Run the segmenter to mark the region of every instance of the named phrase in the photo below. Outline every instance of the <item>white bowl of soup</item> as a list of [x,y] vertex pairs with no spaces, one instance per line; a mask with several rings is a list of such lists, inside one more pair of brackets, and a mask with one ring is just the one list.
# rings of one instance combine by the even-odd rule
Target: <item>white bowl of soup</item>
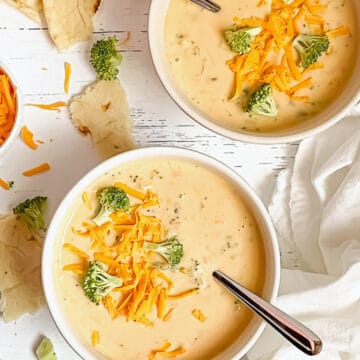
[[[51,314],[61,333],[73,349],[84,359],[124,359],[128,360],[155,359],[165,356],[181,359],[201,360],[238,359],[246,353],[259,337],[264,327],[262,321],[221,287],[212,277],[212,271],[220,269],[268,301],[274,301],[278,291],[280,267],[278,245],[270,218],[261,202],[249,185],[235,172],[217,160],[197,152],[178,148],[164,147],[139,149],[118,155],[100,164],[76,184],[63,200],[51,222],[44,245],[42,261],[42,277],[45,294]],[[123,280],[96,304],[84,289],[84,279],[88,276],[89,264],[95,260],[110,275]],[[107,222],[97,226],[92,220],[99,210],[99,196],[105,188],[116,186],[127,194],[130,200],[130,207],[111,214]],[[162,244],[175,237],[182,247],[182,253],[170,267],[170,260],[156,252],[144,250],[149,242]]]
[[0,62],[0,156],[4,155],[12,146],[18,137],[23,122],[22,115],[23,110],[22,97],[20,93],[19,87],[17,82],[6,65]]
[[[213,13],[187,0],[152,0],[149,18],[149,46],[155,68],[162,83],[169,94],[182,110],[195,120],[212,131],[233,139],[247,142],[269,144],[296,141],[319,132],[335,124],[360,100],[360,49],[359,45],[360,3],[355,0],[313,1],[302,3],[302,8],[291,10],[291,4],[300,2],[283,3],[283,12],[279,15],[283,24],[283,33],[274,38],[270,17],[275,11],[271,10],[272,1],[220,0],[216,2],[221,6],[221,12]],[[300,53],[293,47],[295,36],[302,34],[326,35],[330,44],[327,49],[312,66],[303,65]],[[225,31],[259,26],[261,31],[250,53],[239,54],[233,51],[225,40]],[[270,83],[271,95],[277,107],[277,115],[265,116],[247,112],[250,95],[264,83]],[[292,19],[285,11],[293,11]],[[286,56],[286,48],[291,49]]]

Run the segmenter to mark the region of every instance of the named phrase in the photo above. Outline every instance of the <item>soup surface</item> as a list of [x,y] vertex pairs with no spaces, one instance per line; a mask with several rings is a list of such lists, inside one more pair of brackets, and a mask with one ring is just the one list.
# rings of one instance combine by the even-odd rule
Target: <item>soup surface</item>
[[[356,30],[356,17],[352,0],[336,0],[320,2],[328,4],[326,10],[321,12],[327,29],[334,29],[342,25],[347,25],[351,35],[330,38],[330,47],[329,54],[324,54],[319,61],[324,64],[322,69],[308,70],[303,79],[312,77],[312,85],[298,92],[300,96],[309,97],[309,101],[300,101],[290,100],[289,96],[279,91],[272,92],[279,111],[277,117],[268,117],[256,115],[251,116],[244,111],[248,96],[253,89],[244,84],[245,92],[238,101],[228,101],[234,95],[234,74],[225,62],[233,58],[237,54],[232,52],[224,39],[224,31],[233,29],[233,17],[246,18],[254,16],[263,19],[270,10],[271,0],[265,2],[265,6],[257,7],[258,0],[217,0],[222,10],[215,14],[202,8],[188,0],[170,0],[165,25],[165,44],[168,60],[175,82],[188,99],[206,115],[219,125],[233,130],[258,131],[267,132],[289,128],[308,120],[321,111],[340,95],[353,70],[356,54],[356,45],[358,41]],[[312,33],[312,29],[300,24],[304,33]],[[276,63],[281,64],[281,52],[277,58],[270,59]],[[297,52],[293,51],[295,58]]]
[[[97,180],[86,192],[92,202],[91,211],[79,197],[65,220],[64,229],[59,233],[57,241],[59,254],[55,262],[55,281],[62,308],[72,328],[86,346],[91,346],[92,333],[98,330],[100,341],[95,349],[107,359],[127,359],[136,360],[147,359],[151,350],[158,348],[167,340],[172,344],[171,350],[181,347],[187,351],[175,358],[197,360],[209,360],[235,341],[251,320],[252,314],[216,283],[211,274],[216,269],[222,270],[256,293],[261,294],[264,285],[265,271],[265,258],[263,244],[256,221],[235,186],[228,180],[211,170],[188,161],[176,159],[151,159],[136,161],[113,170]],[[82,288],[82,276],[72,272],[62,270],[64,266],[79,262],[78,256],[61,245],[68,242],[90,255],[91,247],[88,237],[79,235],[76,230],[83,231],[83,221],[90,222],[97,210],[96,192],[101,188],[114,185],[117,180],[141,191],[148,189],[159,196],[159,205],[142,209],[147,216],[155,216],[162,221],[162,240],[176,235],[183,245],[184,255],[178,267],[162,271],[173,283],[172,294],[178,294],[196,287],[198,291],[186,297],[175,299],[167,298],[166,311],[172,309],[170,318],[165,321],[157,318],[155,305],[148,317],[152,322],[151,326],[132,321],[127,322],[125,317],[120,315],[112,320],[106,308],[89,301]],[[115,305],[121,304],[124,299],[116,296],[121,292],[114,292]],[[194,316],[194,309],[199,312],[201,316]],[[132,204],[137,202],[131,197]]]

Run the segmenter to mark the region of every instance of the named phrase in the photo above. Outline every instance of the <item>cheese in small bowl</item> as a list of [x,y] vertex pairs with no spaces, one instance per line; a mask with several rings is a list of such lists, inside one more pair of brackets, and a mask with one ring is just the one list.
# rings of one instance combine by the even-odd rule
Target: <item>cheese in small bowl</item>
[[20,131],[22,123],[22,99],[16,82],[14,78],[10,73],[9,69],[3,64],[0,61],[0,156],[6,153],[15,141]]
[[[273,299],[276,293],[278,277],[278,257],[273,230],[267,215],[259,201],[250,189],[235,173],[216,161],[192,151],[169,148],[148,148],[123,154],[111,159],[92,171],[67,196],[54,218],[50,227],[43,254],[43,278],[46,297],[53,316],[63,335],[80,355],[87,359],[156,359],[166,357],[197,360],[206,359],[236,358],[248,350],[261,332],[261,321],[217,284],[212,277],[212,270],[220,269],[236,279],[251,290],[269,300]],[[110,194],[112,199],[118,198],[123,207],[112,213],[104,213],[105,197]],[[95,291],[97,281],[106,279],[106,291]]]

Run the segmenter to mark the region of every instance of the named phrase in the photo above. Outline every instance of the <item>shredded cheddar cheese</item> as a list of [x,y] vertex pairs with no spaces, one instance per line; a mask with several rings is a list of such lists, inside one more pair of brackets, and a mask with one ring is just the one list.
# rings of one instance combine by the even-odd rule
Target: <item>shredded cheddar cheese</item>
[[[323,68],[323,63],[317,63],[306,69],[302,69],[299,64],[299,58],[292,45],[296,36],[302,32],[303,25],[314,34],[326,34],[329,38],[350,34],[350,30],[345,26],[341,26],[335,29],[326,31],[324,29],[326,21],[324,14],[327,8],[327,4],[321,4],[319,0],[295,0],[289,3],[282,0],[271,0],[271,11],[262,19],[255,16],[248,18],[234,17],[233,21],[236,28],[249,27],[262,27],[262,31],[257,35],[252,43],[250,52],[236,56],[232,59],[227,61],[227,65],[235,74],[235,88],[231,100],[236,100],[240,97],[245,86],[256,88],[262,84],[269,83],[272,89],[284,93],[291,99],[295,101],[309,101],[308,97],[298,96],[294,94],[299,90],[310,87],[312,83],[311,78],[303,81],[303,74]],[[258,7],[266,5],[265,1],[260,0],[256,3]]]
[[82,199],[85,205],[88,209],[89,210],[91,211],[92,209],[91,201],[89,195],[89,193],[87,192],[83,192],[82,197]]
[[96,330],[92,332],[91,339],[91,343],[93,347],[96,347],[100,342],[100,335],[98,330]]
[[65,73],[64,86],[64,90],[65,94],[68,94],[69,90],[70,81],[71,71],[71,64],[67,62],[66,61],[64,65]]
[[22,173],[23,175],[28,177],[36,175],[50,170],[50,165],[47,163],[43,163],[38,166],[31,169],[27,170]]
[[84,272],[84,265],[81,263],[73,263],[75,264],[70,264],[63,266],[63,270],[66,271],[71,271],[78,275],[82,275]]
[[25,126],[23,126],[21,132],[21,137],[23,141],[29,148],[33,150],[37,149],[38,145],[34,142],[33,135],[33,133]]
[[0,179],[0,187],[1,187],[5,190],[9,190],[10,188],[10,187],[9,183],[1,178]]
[[[159,204],[158,196],[149,190],[142,192],[122,183],[115,183],[115,186],[126,192],[134,201],[128,212],[122,211],[114,212],[111,216],[111,221],[99,226],[86,221],[83,222],[83,230],[73,229],[74,233],[90,240],[91,254],[69,243],[63,244],[63,248],[78,256],[82,262],[67,265],[62,269],[76,273],[82,274],[91,258],[96,260],[105,266],[105,270],[111,275],[120,277],[123,281],[121,286],[114,289],[102,299],[102,304],[106,309],[111,319],[115,320],[119,317],[124,317],[128,322],[132,321],[152,327],[155,321],[168,321],[175,307],[167,308],[170,301],[182,299],[198,292],[197,288],[183,291],[179,293],[171,293],[175,283],[160,269],[154,266],[152,260],[152,252],[143,248],[144,241],[156,242],[162,242],[162,223],[159,218],[145,214],[144,209]],[[183,350],[176,349],[173,351],[162,354],[163,357],[174,357],[176,353]],[[83,192],[82,197],[84,204],[88,207],[87,193]],[[109,232],[116,236],[117,241],[108,241]]]
[[16,112],[16,89],[12,85],[10,80],[7,74],[5,74],[0,68],[0,147],[9,136],[15,122]]
[[29,103],[25,105],[28,106],[35,107],[46,110],[60,111],[60,108],[66,106],[66,103],[62,101],[58,101],[60,102],[56,102],[49,104],[41,104]]
[[172,314],[174,310],[174,308],[172,308],[164,315],[163,320],[164,321],[166,322],[167,321],[170,319]]
[[171,344],[167,339],[164,344],[160,347],[157,349],[151,350],[148,356],[148,360],[153,360],[157,358],[174,358],[186,352],[185,348],[181,346],[174,350],[168,350],[171,346]]
[[206,322],[207,318],[204,314],[200,309],[194,309],[192,312],[193,317],[203,323]]
[[89,260],[89,256],[86,253],[75,246],[69,243],[65,243],[64,245],[63,243],[63,248],[69,250],[78,256],[84,259]]

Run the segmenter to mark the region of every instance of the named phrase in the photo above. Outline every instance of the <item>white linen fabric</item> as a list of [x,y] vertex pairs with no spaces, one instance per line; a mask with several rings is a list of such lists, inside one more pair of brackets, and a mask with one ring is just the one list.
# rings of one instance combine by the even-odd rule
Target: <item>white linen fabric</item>
[[[292,169],[287,169],[280,174],[268,209],[277,232],[281,253],[282,267],[280,293],[277,304],[283,310],[301,321],[319,335],[323,342],[323,350],[315,359],[320,360],[360,360],[360,116],[350,116],[326,131],[314,137],[306,139],[301,143]],[[249,360],[297,360],[310,358],[284,340],[267,326],[263,334],[248,355]]]

